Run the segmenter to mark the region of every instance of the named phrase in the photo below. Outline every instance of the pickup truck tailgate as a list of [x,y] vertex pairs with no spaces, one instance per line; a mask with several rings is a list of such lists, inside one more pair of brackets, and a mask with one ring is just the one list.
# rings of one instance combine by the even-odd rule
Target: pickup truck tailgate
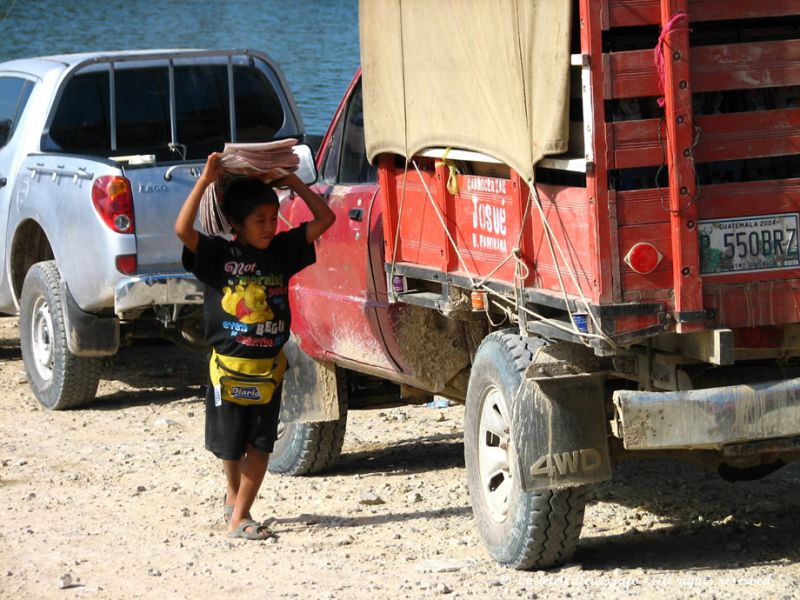
[[125,168],[125,175],[131,183],[134,202],[134,212],[138,267],[138,272],[143,274],[182,271],[181,260],[182,245],[174,233],[174,222],[181,207],[202,169],[202,164],[193,163],[189,165],[131,167]]

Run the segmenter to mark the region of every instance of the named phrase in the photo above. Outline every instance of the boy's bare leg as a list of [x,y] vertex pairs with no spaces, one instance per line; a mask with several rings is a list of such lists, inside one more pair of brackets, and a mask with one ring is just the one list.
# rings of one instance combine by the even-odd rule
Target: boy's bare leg
[[235,505],[241,480],[241,466],[244,459],[244,455],[241,459],[233,461],[234,460],[223,460],[223,469],[225,473],[227,481],[226,499],[225,502],[226,505]]
[[245,456],[240,463],[240,479],[233,513],[228,524],[228,530],[233,531],[240,525],[242,521],[249,518],[250,511],[259,490],[267,469],[269,455],[248,445]]

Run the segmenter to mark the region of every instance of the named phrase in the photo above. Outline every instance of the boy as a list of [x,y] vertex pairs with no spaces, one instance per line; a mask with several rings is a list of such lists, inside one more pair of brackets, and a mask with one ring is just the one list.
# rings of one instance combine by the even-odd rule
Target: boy
[[313,220],[288,231],[276,234],[279,201],[271,187],[254,177],[242,177],[231,180],[223,195],[222,210],[233,230],[235,240],[206,236],[193,228],[203,192],[221,174],[220,153],[213,153],[176,219],[175,232],[184,245],[183,266],[205,284],[204,309],[207,342],[213,349],[206,403],[205,446],[222,461],[227,483],[225,514],[229,536],[253,540],[266,539],[272,535],[268,528],[253,521],[249,512],[264,477],[276,437],[280,406],[281,381],[287,364],[281,350],[288,338],[291,318],[288,299],[288,283],[291,276],[315,261],[314,241],[334,223],[335,216],[328,206],[295,175],[291,174],[273,182],[277,186],[287,186],[303,199],[313,215]]

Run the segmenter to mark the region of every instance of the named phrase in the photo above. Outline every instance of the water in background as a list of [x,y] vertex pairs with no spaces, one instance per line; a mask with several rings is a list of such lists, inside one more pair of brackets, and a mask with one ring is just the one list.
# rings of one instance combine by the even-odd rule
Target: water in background
[[322,134],[359,63],[357,0],[86,0],[0,0],[0,61],[42,55],[104,50],[162,48],[249,48],[266,52],[280,65],[296,98],[309,133]]

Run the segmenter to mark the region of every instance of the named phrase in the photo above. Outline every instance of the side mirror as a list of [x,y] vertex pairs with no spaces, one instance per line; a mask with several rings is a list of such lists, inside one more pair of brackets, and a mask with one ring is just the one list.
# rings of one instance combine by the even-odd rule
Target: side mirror
[[293,147],[293,152],[299,157],[300,161],[296,174],[306,185],[310,185],[316,182],[317,178],[317,173],[313,153],[311,147],[306,144],[298,144]]

